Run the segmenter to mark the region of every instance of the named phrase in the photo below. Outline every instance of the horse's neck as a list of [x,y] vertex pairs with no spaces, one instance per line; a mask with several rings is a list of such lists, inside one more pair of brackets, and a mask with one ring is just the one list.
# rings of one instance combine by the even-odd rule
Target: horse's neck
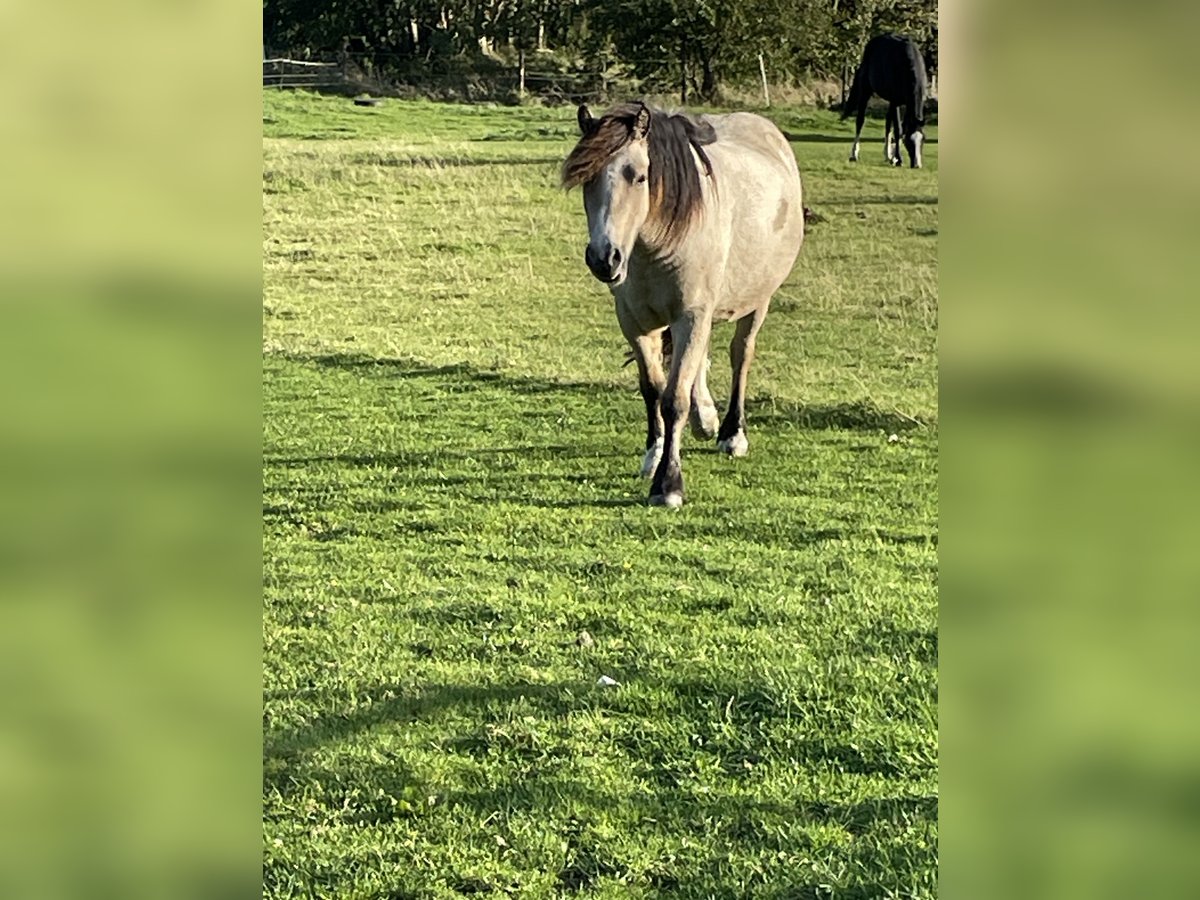
[[669,246],[660,240],[654,229],[643,227],[635,242],[634,252],[630,262],[631,266],[638,264],[652,268],[666,270],[675,270],[678,246]]
[[924,121],[924,109],[927,98],[927,90],[919,81],[914,86],[906,112],[906,132],[910,132],[916,127],[923,127]]

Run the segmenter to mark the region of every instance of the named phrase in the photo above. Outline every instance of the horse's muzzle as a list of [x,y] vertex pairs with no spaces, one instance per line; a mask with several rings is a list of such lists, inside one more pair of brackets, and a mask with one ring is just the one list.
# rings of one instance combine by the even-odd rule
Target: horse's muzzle
[[611,247],[603,257],[593,252],[593,247],[589,243],[585,252],[585,261],[589,269],[596,278],[607,285],[614,285],[623,281],[625,273],[623,256],[619,248]]

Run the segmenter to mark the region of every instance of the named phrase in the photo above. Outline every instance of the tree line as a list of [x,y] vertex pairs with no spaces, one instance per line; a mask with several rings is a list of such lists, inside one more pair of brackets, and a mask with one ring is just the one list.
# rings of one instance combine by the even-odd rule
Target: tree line
[[566,69],[612,72],[615,77],[628,76],[651,88],[674,91],[706,101],[717,101],[724,87],[749,83],[758,77],[760,55],[773,80],[801,84],[817,79],[838,79],[855,66],[869,36],[890,30],[914,37],[931,66],[936,66],[937,0],[336,0],[264,0],[264,44],[291,53],[344,53],[366,61],[379,75],[407,78],[486,70],[522,54],[536,52],[540,64]]

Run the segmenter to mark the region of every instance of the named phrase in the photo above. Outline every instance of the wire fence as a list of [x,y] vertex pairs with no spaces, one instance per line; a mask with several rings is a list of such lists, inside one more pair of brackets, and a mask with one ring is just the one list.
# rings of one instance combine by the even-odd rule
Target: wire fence
[[635,79],[623,72],[594,70],[567,71],[538,68],[539,55],[521,53],[515,63],[509,65],[497,59],[476,71],[438,71],[414,64],[411,57],[385,53],[361,54],[343,52],[314,54],[306,53],[301,60],[284,51],[263,56],[263,87],[280,89],[299,88],[348,92],[403,95],[415,92],[462,99],[503,99],[536,96],[548,101],[582,102],[608,98],[614,91],[660,86],[661,79]]
[[[546,68],[547,58],[542,52],[520,53],[509,63],[495,57],[478,69],[439,71],[403,54],[386,52],[358,53],[348,51],[293,54],[284,50],[271,52],[264,48],[263,87],[278,89],[307,89],[382,96],[427,96],[455,100],[517,100],[533,96],[547,103],[603,102],[619,95],[673,95],[686,102],[681,87],[677,60],[638,60],[637,69],[658,72],[642,78],[632,74],[628,63],[605,65],[601,68],[567,70]],[[830,81],[828,92],[810,100],[828,104],[844,102],[854,68],[848,65],[841,74],[840,85]],[[770,81],[770,73],[760,58],[761,87],[755,85],[767,106],[780,81]],[[932,73],[931,95],[936,98],[936,73]]]
[[275,88],[308,88],[339,87],[347,84],[348,80],[344,71],[336,62],[316,62],[279,57],[263,59],[263,86]]

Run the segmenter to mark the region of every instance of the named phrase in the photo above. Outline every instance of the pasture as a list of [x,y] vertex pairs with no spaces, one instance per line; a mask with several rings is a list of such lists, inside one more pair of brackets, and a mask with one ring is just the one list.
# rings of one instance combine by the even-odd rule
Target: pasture
[[[644,413],[607,292],[583,266],[586,231],[579,195],[557,189],[557,168],[576,138],[575,110],[457,106],[392,100],[375,109],[305,94],[265,93],[264,115],[264,897],[929,898],[937,893],[937,128],[929,128],[925,170],[883,166],[881,119],[868,123],[861,163],[846,163],[852,128],[827,111],[771,110],[793,142],[809,206],[820,215],[760,334],[747,407],[750,456],[732,461],[688,436],[683,447],[690,500],[681,510],[647,508],[639,469]],[[729,324],[715,327],[710,384],[720,406],[727,395]]]

